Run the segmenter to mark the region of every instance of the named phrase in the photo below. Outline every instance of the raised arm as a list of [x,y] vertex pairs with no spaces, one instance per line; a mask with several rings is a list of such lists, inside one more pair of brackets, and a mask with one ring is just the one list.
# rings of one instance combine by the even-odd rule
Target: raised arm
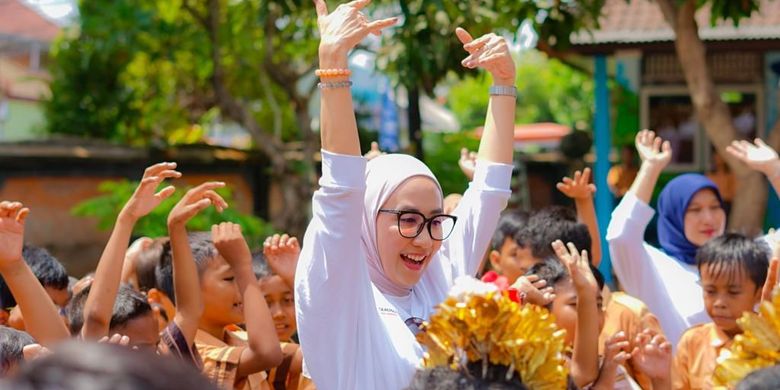
[[516,96],[515,89],[516,67],[505,39],[493,33],[485,35],[475,40],[464,28],[456,28],[456,34],[464,48],[470,54],[462,62],[463,66],[473,69],[478,68],[483,68],[491,74],[493,79],[493,86],[499,88],[491,93],[484,129],[478,152],[478,158],[491,162],[511,164],[513,156],[513,142]]
[[583,172],[576,171],[573,179],[565,176],[557,186],[558,190],[574,201],[579,221],[586,225],[592,240],[591,255],[591,261],[594,266],[598,267],[600,263],[602,255],[601,244],[601,238],[595,208],[593,202],[593,195],[596,191],[595,185],[590,183],[591,169],[586,167]]
[[192,345],[194,342],[203,308],[198,272],[189,242],[186,225],[190,219],[209,206],[213,204],[218,211],[224,210],[229,205],[214,190],[225,186],[223,182],[206,182],[194,188],[190,189],[174,207],[169,214],[167,222],[172,252],[173,280],[176,306],[176,313],[173,320],[182,333],[188,345]]
[[24,317],[26,331],[40,344],[46,347],[50,347],[57,342],[67,340],[70,336],[68,330],[61,319],[55,306],[44,289],[22,257],[22,252],[25,220],[29,212],[21,203],[4,201],[0,205],[0,271],[16,301]]
[[174,186],[169,186],[156,193],[156,189],[166,178],[177,178],[181,176],[180,172],[175,171],[176,163],[159,163],[146,169],[143,178],[133,194],[120,212],[111,235],[98,264],[93,283],[84,308],[84,325],[82,331],[82,337],[86,339],[99,339],[108,335],[114,304],[120,284],[124,259],[135,223],[142,217],[149,213],[165,199],[172,195],[175,190]]
[[661,174],[667,165],[670,163],[672,156],[671,144],[661,138],[656,136],[654,132],[649,130],[642,130],[637,135],[635,141],[637,151],[642,161],[639,171],[628,192],[635,195],[637,198],[646,204],[650,204],[654,189]]
[[286,234],[281,235],[276,234],[267,238],[264,243],[263,252],[269,266],[275,274],[281,277],[284,282],[292,289],[294,289],[295,272],[296,270],[300,253],[300,246],[296,237],[292,237]]
[[764,174],[770,182],[776,193],[780,194],[780,159],[777,152],[773,148],[766,144],[763,140],[756,138],[754,144],[744,141],[734,141],[727,148],[727,152],[752,168]]
[[241,232],[241,227],[233,223],[227,222],[212,226],[212,238],[215,246],[234,271],[240,294],[243,298],[243,308],[248,338],[248,347],[242,351],[237,372],[238,377],[245,377],[251,374],[275,367],[281,363],[282,353],[271,314],[252,269],[252,256],[249,248]]
[[571,375],[577,385],[583,387],[596,381],[599,373],[598,344],[599,329],[598,308],[598,296],[600,292],[596,281],[589,268],[587,251],[579,252],[571,242],[566,245],[559,240],[552,244],[557,256],[566,265],[577,293],[577,317],[571,366]]
[[[319,55],[320,70],[335,70],[342,71],[348,69],[348,52],[371,33],[378,35],[382,29],[396,23],[397,17],[370,22],[359,12],[369,4],[371,0],[356,0],[339,6],[330,14],[324,0],[314,0],[317,13],[320,36]],[[320,115],[322,148],[327,151],[339,154],[361,156],[356,120],[348,76],[322,77],[321,89],[321,111]]]

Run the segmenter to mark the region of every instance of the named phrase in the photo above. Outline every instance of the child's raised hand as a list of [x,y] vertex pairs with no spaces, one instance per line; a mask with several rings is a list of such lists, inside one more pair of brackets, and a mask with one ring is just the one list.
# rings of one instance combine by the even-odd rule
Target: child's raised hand
[[663,169],[671,162],[672,156],[672,151],[670,141],[664,141],[661,137],[657,137],[653,131],[647,130],[642,130],[637,135],[635,139],[635,145],[638,153],[643,162],[658,169]]
[[590,182],[591,170],[590,168],[585,168],[584,171],[575,171],[573,179],[565,176],[556,186],[558,190],[568,197],[575,200],[582,199],[591,199],[596,191],[596,186]]
[[276,234],[266,239],[263,246],[263,253],[269,265],[274,272],[286,281],[294,281],[294,277],[300,252],[300,246],[297,238],[286,234],[282,235]]
[[611,364],[616,366],[622,364],[631,358],[631,354],[627,351],[630,345],[628,339],[623,331],[619,331],[608,338],[605,342],[605,348],[604,365]]
[[762,301],[771,301],[773,292],[778,283],[778,281],[780,278],[780,246],[775,245],[773,249],[773,254],[769,266],[765,282],[762,289]]
[[567,268],[571,276],[575,288],[579,294],[586,291],[598,291],[598,284],[590,269],[588,254],[586,250],[579,251],[572,242],[565,245],[561,240],[557,240],[551,244],[557,256]]
[[364,156],[365,159],[369,161],[386,153],[381,150],[378,143],[374,141],[374,142],[371,143],[371,148]]
[[147,168],[139,185],[120,213],[120,216],[124,216],[136,221],[146,215],[159,205],[164,200],[172,195],[175,191],[174,186],[168,186],[158,192],[155,192],[160,183],[169,178],[177,178],[181,177],[181,173],[175,170],[177,163],[165,162],[156,164]]
[[766,144],[763,140],[756,138],[754,144],[744,140],[734,141],[726,149],[729,154],[743,162],[753,169],[761,172],[770,177],[778,174],[780,159],[777,152],[773,148]]
[[30,344],[23,347],[23,356],[25,361],[30,361],[48,356],[53,353],[47,348],[37,343],[33,343],[35,344]]
[[129,337],[125,335],[115,334],[110,337],[105,336],[98,340],[98,343],[105,343],[119,345],[124,346],[128,346],[130,342]]
[[225,260],[234,268],[239,265],[251,265],[251,253],[248,245],[241,231],[241,226],[237,224],[229,222],[224,222],[217,225],[213,225],[211,229],[212,239],[216,248]]
[[670,375],[672,358],[672,346],[664,336],[651,329],[645,329],[635,338],[635,347],[631,354],[634,364],[651,379],[668,379]]
[[22,260],[22,250],[24,239],[24,231],[25,219],[29,213],[29,209],[24,207],[21,202],[2,201],[0,204],[0,266],[6,266]]
[[174,207],[168,215],[168,226],[180,225],[184,225],[193,217],[198,213],[207,207],[212,204],[216,207],[217,211],[221,212],[228,207],[227,202],[214,190],[224,187],[226,183],[220,182],[206,182],[189,190]]
[[520,276],[511,287],[517,289],[521,296],[523,303],[528,303],[543,307],[548,305],[556,298],[552,286],[547,286],[546,281],[533,274],[529,275]]
[[461,170],[466,177],[469,181],[473,180],[474,173],[476,168],[476,162],[478,156],[476,152],[470,151],[466,148],[462,148],[460,152],[460,158],[458,163]]

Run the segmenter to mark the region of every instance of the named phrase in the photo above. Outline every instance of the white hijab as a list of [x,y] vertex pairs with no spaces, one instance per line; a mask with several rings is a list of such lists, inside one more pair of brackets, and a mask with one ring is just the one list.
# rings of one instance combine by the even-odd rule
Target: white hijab
[[411,177],[418,176],[428,177],[436,183],[441,198],[442,191],[440,184],[428,167],[421,161],[411,156],[402,154],[390,154],[377,157],[368,162],[366,172],[366,190],[364,198],[363,220],[361,238],[363,250],[369,265],[369,272],[371,280],[382,293],[400,297],[409,294],[409,289],[395,283],[386,276],[380,258],[376,241],[377,235],[376,221],[379,210],[399,186]]

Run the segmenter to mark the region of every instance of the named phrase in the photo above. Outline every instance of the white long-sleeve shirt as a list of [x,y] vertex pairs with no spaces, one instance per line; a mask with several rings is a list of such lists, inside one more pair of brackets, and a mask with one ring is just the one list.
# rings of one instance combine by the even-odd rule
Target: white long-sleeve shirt
[[361,225],[364,203],[366,160],[361,157],[337,155],[323,150],[323,174],[320,180],[320,188],[313,197],[313,218],[307,230],[296,274],[296,311],[300,339],[306,361],[307,370],[320,390],[383,389],[396,390],[408,387],[424,351],[403,321],[412,316],[427,320],[437,304],[443,301],[455,278],[466,274],[474,276],[510,194],[509,188],[512,166],[478,161],[474,179],[455,212],[458,217],[455,230],[432,259],[421,279],[407,297],[387,297],[374,286],[369,277],[368,266],[361,244]]
[[632,193],[628,193],[614,211],[607,232],[607,236],[612,264],[623,289],[629,294],[642,300],[657,317],[668,340],[675,346],[685,330],[695,325],[711,321],[705,310],[701,285],[698,271],[695,266],[682,263],[658,249],[644,242],[644,233],[655,212],[651,207],[639,199]]

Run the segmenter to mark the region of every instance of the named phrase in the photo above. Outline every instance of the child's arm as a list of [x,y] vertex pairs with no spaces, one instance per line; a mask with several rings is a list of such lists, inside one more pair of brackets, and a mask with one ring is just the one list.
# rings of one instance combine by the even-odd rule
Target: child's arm
[[40,344],[47,347],[70,337],[68,330],[60,317],[54,304],[23,258],[22,253],[25,219],[30,211],[18,202],[2,201],[0,205],[0,271],[23,314],[26,331]]
[[600,370],[598,379],[594,384],[592,389],[605,390],[614,390],[618,367],[632,356],[624,350],[629,347],[629,343],[624,333],[621,331],[608,338],[605,342],[605,350],[604,359]]
[[568,270],[577,293],[577,318],[575,331],[571,370],[571,375],[578,386],[582,387],[594,382],[598,377],[598,337],[599,333],[597,295],[599,294],[598,285],[590,270],[587,251],[579,252],[572,243],[564,244],[559,240],[552,244],[556,254],[566,266]]
[[632,352],[632,358],[639,369],[651,379],[652,385],[654,390],[666,390],[672,388],[671,379],[672,353],[671,344],[666,340],[664,336],[650,329],[646,329],[636,337],[634,350]]
[[198,273],[189,243],[186,225],[189,220],[212,203],[220,212],[229,206],[214,190],[226,184],[219,182],[206,182],[188,191],[169,213],[167,224],[171,243],[174,291],[176,306],[176,313],[173,320],[190,347],[194,342],[199,321],[203,311],[203,304]]
[[234,271],[239,290],[243,298],[243,305],[249,346],[242,351],[237,371],[237,377],[242,378],[254,373],[275,367],[281,363],[282,355],[280,346],[271,314],[253,271],[251,263],[251,252],[241,232],[241,227],[236,224],[227,222],[212,226],[212,238],[215,246],[219,252],[230,265]]
[[591,259],[592,263],[595,267],[599,266],[601,259],[601,236],[599,230],[596,212],[593,202],[593,195],[596,191],[595,185],[590,183],[591,169],[586,167],[583,172],[576,171],[573,178],[565,177],[557,185],[558,190],[570,198],[574,200],[578,218],[583,223],[587,226],[592,240],[591,255]]
[[136,264],[139,255],[144,251],[149,248],[153,241],[151,238],[145,237],[140,237],[132,243],[126,252],[121,275],[121,284],[128,284],[132,285],[134,289],[139,290],[139,285]]
[[762,173],[767,177],[776,193],[780,194],[780,158],[775,150],[762,140],[757,138],[754,145],[745,140],[739,141],[733,141],[731,145],[727,147],[728,153],[748,165],[749,167]]
[[263,253],[269,265],[275,274],[281,277],[284,282],[294,291],[294,285],[295,273],[300,253],[300,246],[296,237],[292,237],[286,234],[282,235],[276,234],[265,240],[263,249]]
[[85,339],[100,339],[108,334],[113,307],[120,284],[121,276],[125,255],[134,225],[139,219],[149,213],[165,199],[172,195],[175,190],[174,186],[169,186],[156,193],[157,186],[168,178],[177,178],[181,176],[180,172],[175,171],[176,163],[159,163],[146,169],[143,178],[133,194],[120,212],[111,235],[98,264],[93,283],[84,308],[84,324],[81,335]]

